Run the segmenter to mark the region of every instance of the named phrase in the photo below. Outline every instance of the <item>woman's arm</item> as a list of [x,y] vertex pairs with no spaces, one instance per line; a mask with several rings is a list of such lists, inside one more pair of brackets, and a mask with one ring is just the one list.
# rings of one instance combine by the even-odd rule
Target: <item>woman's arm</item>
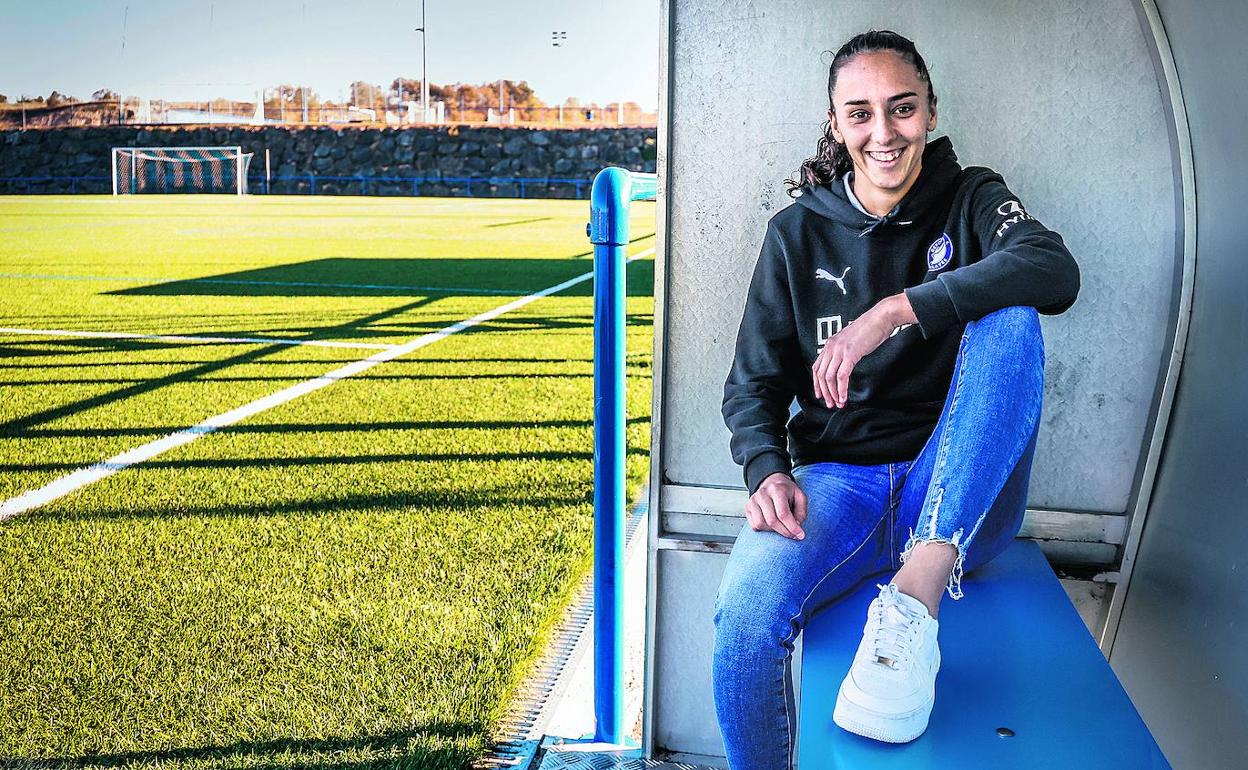
[[976,262],[942,274],[935,279],[905,290],[925,339],[961,323],[966,323],[1008,306],[1031,306],[1046,314],[1059,314],[1074,304],[1080,288],[1079,268],[1059,234],[1047,228],[1027,212],[999,175],[988,171],[979,175],[969,196],[963,233],[978,240],[983,257]]
[[788,280],[784,244],[769,224],[748,291],[742,319],[737,336],[733,363],[725,383],[721,413],[732,435],[730,447],[734,461],[742,466],[747,488],[752,496],[765,478],[775,473],[791,474],[791,461],[787,448],[786,424],[790,405],[796,392],[795,374],[803,370]]
[[829,408],[844,408],[848,398],[848,380],[853,370],[861,359],[873,352],[888,339],[898,326],[917,323],[916,315],[906,294],[902,292],[879,301],[868,311],[829,339],[811,367],[815,394]]

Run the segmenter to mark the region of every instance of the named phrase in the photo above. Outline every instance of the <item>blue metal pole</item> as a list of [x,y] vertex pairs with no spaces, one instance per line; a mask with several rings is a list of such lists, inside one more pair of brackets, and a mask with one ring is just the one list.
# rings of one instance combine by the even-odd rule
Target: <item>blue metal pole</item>
[[625,489],[625,270],[631,178],[626,170],[613,167],[602,170],[593,182],[588,233],[594,249],[594,645],[596,741],[617,744],[623,740],[623,592]]

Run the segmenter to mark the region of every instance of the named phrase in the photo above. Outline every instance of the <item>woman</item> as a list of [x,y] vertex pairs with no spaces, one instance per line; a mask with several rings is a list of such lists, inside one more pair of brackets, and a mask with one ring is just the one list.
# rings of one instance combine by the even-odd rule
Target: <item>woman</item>
[[[1079,269],[1058,235],[1037,222],[993,171],[980,167],[960,168],[948,137],[927,141],[937,124],[937,100],[926,65],[911,41],[891,31],[872,31],[854,37],[839,50],[830,65],[828,122],[816,154],[789,185],[796,201],[770,220],[746,302],[722,410],[750,494],[744,526],[732,551],[716,600],[713,671],[716,708],[732,770],[790,767],[796,723],[789,669],[794,640],[813,612],[875,573],[896,571],[868,608],[863,638],[839,692],[833,720],[847,730],[887,742],[910,742],[927,727],[939,662],[937,620],[942,594],[961,597],[961,575],[1000,554],[1021,527],[1041,405],[1043,349],[1037,313],[1060,314],[1072,305],[1079,289]],[[788,420],[793,398],[801,409]]]

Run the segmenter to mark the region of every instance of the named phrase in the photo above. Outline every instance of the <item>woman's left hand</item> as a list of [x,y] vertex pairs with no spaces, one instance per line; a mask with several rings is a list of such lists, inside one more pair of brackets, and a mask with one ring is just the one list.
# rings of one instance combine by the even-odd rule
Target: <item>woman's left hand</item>
[[827,340],[812,367],[815,396],[823,401],[830,410],[834,406],[842,409],[847,402],[849,378],[854,368],[861,359],[873,352],[903,323],[913,323],[915,318],[908,299],[903,292],[880,301],[864,314]]

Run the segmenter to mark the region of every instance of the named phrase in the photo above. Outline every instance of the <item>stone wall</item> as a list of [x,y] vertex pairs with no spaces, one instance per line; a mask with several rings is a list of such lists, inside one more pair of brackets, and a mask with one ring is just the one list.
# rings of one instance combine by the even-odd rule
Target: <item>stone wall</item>
[[[656,128],[544,129],[454,126],[415,128],[197,126],[193,127],[134,127],[124,126],[0,131],[0,192],[111,192],[110,149],[121,146],[241,146],[244,152],[254,153],[249,171],[249,191],[261,192],[268,149],[272,193],[369,194],[562,197],[586,197],[589,186],[573,184],[571,180],[588,181],[602,168],[613,164],[636,171],[655,172]],[[31,182],[5,181],[5,178],[53,178]]]

